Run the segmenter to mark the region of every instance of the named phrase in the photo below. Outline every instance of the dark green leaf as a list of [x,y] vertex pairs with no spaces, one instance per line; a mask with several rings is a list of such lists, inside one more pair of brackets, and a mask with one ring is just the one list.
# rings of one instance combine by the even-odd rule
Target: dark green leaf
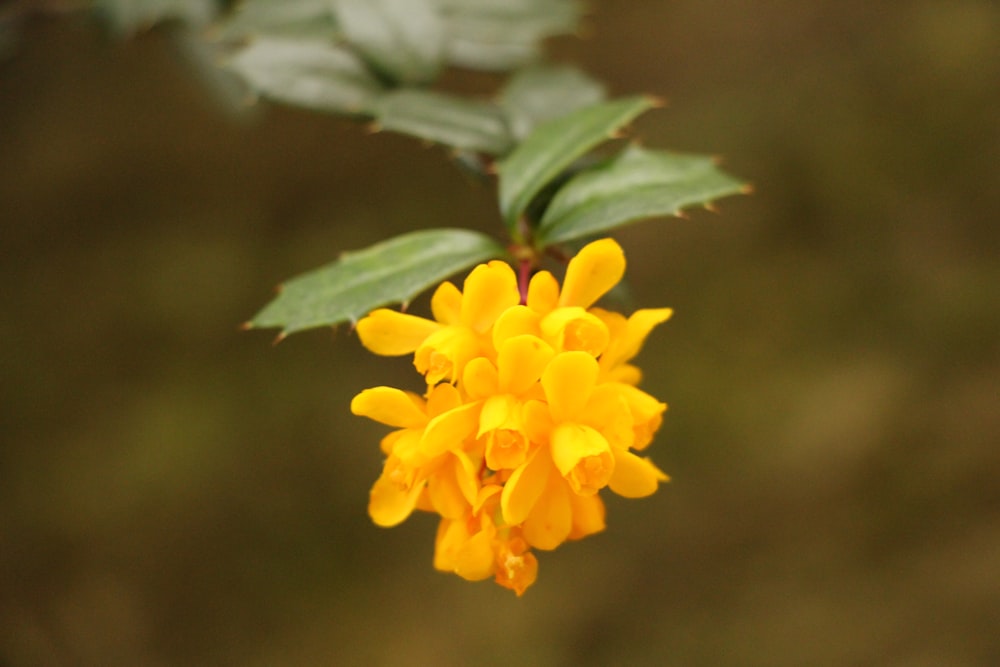
[[334,11],[346,39],[378,72],[394,82],[411,84],[428,82],[434,79],[442,65],[445,47],[445,31],[434,0],[333,0]]
[[254,317],[247,326],[251,328],[281,327],[284,335],[311,328],[355,321],[375,308],[394,303],[406,303],[420,292],[450,275],[479,262],[506,255],[504,248],[492,239],[478,232],[458,229],[436,229],[408,233],[355,252],[347,253],[335,262],[292,279],[283,285],[277,297]]
[[494,154],[502,154],[510,148],[512,142],[503,113],[495,105],[440,93],[411,89],[402,89],[384,95],[378,102],[375,109],[376,122],[380,128],[407,134],[458,149]]
[[647,150],[637,146],[630,146],[613,161],[578,174],[558,191],[545,213],[536,232],[536,243],[539,247],[606,231],[640,219],[677,214],[686,206],[705,205],[718,198],[743,192],[746,186],[718,169],[711,157]]
[[578,109],[600,103],[605,97],[604,86],[574,67],[554,65],[535,65],[519,71],[508,82],[501,93],[499,101],[506,112],[513,136],[518,140],[523,140],[540,123],[560,117]]
[[499,195],[501,212],[509,230],[515,230],[519,219],[532,200],[545,185],[578,158],[600,143],[612,137],[614,133],[641,113],[654,105],[653,99],[645,97],[631,97],[582,108],[567,115],[542,124],[515,149],[499,166]]
[[379,84],[373,79],[364,64],[350,51],[322,40],[263,37],[255,40],[232,57],[227,66],[242,76],[254,91],[264,96],[287,103],[324,111],[360,114],[370,112],[371,105],[381,91]]

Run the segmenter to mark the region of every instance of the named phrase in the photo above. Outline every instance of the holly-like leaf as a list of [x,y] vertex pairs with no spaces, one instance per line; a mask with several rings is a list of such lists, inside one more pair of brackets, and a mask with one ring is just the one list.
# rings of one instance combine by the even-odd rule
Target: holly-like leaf
[[521,70],[512,77],[501,92],[499,102],[507,114],[511,132],[517,140],[523,140],[540,123],[560,117],[578,109],[600,103],[605,97],[605,87],[575,67],[562,65],[536,65]]
[[496,105],[480,102],[442,93],[413,89],[401,89],[386,94],[377,103],[375,109],[376,124],[379,128],[399,132],[458,149],[497,155],[509,150],[512,142],[504,115]]
[[291,104],[328,112],[355,114],[369,113],[373,102],[382,90],[363,63],[350,51],[323,40],[276,37],[260,37],[236,53],[226,64],[231,69],[241,75],[253,90],[266,97]]
[[446,57],[450,63],[457,66],[490,71],[502,71],[512,69],[538,59],[542,40],[551,36],[570,33],[575,30],[582,8],[577,0],[437,0],[445,24],[448,37]]
[[246,324],[247,328],[282,327],[282,336],[307,329],[355,321],[375,308],[395,303],[406,303],[425,289],[450,275],[477,263],[506,255],[505,249],[494,240],[478,232],[458,229],[435,229],[408,233],[355,252],[345,253],[339,260],[290,280],[281,287],[277,297]]
[[746,191],[746,185],[718,169],[712,157],[650,150],[634,145],[625,149],[616,159],[578,174],[559,190],[546,210],[535,234],[535,243],[540,247],[606,231],[640,219],[678,214],[685,206],[706,205],[716,199]]
[[445,29],[434,0],[333,0],[334,11],[346,39],[379,73],[394,82],[409,84],[427,83],[435,78],[442,65],[445,49]]
[[614,133],[644,111],[655,105],[651,98],[640,96],[611,101],[579,109],[567,115],[541,124],[499,165],[499,194],[501,213],[508,228],[515,237],[518,220],[536,195],[554,178],[581,156],[600,143],[612,137]]

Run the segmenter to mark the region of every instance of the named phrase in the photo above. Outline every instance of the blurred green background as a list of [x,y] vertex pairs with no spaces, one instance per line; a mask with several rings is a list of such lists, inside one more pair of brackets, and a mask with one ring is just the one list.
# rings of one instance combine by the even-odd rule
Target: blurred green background
[[118,43],[84,20],[34,17],[25,24],[20,46],[0,64],[0,602],[0,665],[930,665],[1000,665],[1000,232],[1000,6],[987,0],[819,1],[607,1],[595,4],[586,39],[553,42],[555,59],[580,63],[617,93],[656,92],[671,102],[635,125],[650,146],[724,155],[726,169],[755,183],[756,195],[720,202],[720,214],[637,224],[618,235],[628,254],[633,307],[673,306],[677,315],[652,336],[641,358],[648,390],[672,405],[651,454],[674,480],[646,501],[609,500],[608,531],[541,556],[540,581],[521,599],[490,583],[473,584],[431,570],[434,520],[423,514],[392,530],[378,529],[366,517],[367,491],[380,468],[379,426],[348,415],[350,396],[377,383],[417,387],[407,361],[369,356],[346,328],[298,334],[274,348],[271,333],[238,331],[283,279],[406,229],[450,225],[499,230],[494,195],[469,184],[439,149],[318,114],[267,105],[248,117],[233,117],[194,77],[164,28]]

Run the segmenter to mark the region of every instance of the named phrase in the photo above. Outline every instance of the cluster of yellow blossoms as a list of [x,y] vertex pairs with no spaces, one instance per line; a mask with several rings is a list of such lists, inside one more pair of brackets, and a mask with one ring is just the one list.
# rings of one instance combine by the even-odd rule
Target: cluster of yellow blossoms
[[630,363],[653,327],[669,318],[671,309],[642,309],[628,317],[591,306],[624,276],[625,254],[614,240],[605,239],[588,244],[569,263],[562,289],[550,272],[542,271],[533,275],[523,297],[514,270],[499,260],[477,266],[465,280],[462,292],[449,281],[439,285],[431,300],[433,320],[379,308],[357,323],[357,331],[364,346],[380,355],[414,355],[414,366],[426,378],[427,390],[423,396],[384,386],[364,390],[352,400],[351,412],[396,428],[380,442],[387,461],[370,493],[369,513],[376,524],[389,527],[403,522],[416,508],[440,514],[433,566],[473,581],[492,577],[519,595],[536,579],[538,563],[530,549],[552,550],[562,543],[604,530],[606,510],[598,493],[604,486],[625,497],[647,497],[668,477],[651,462],[633,453],[647,448],[667,406],[636,387],[641,373]]

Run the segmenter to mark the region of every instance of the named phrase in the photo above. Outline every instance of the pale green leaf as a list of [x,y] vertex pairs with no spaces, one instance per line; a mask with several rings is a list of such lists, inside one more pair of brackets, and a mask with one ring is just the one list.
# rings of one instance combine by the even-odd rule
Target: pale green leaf
[[337,261],[292,279],[282,286],[277,297],[263,309],[247,324],[248,328],[282,327],[284,335],[307,329],[355,321],[375,308],[395,303],[405,303],[430,286],[453,274],[474,264],[506,255],[504,247],[482,233],[461,229],[435,229],[408,233],[355,252],[346,253]]
[[580,3],[573,0],[438,0],[448,36],[447,57],[450,63],[457,66],[494,71],[508,70],[536,60],[540,54],[542,40],[550,36],[571,33],[575,30],[582,9]]
[[126,34],[149,27],[161,21],[176,20],[195,26],[202,26],[212,19],[218,10],[219,3],[215,0],[95,0],[92,7],[105,17],[118,34]]
[[406,134],[461,150],[480,152],[494,155],[506,153],[512,143],[504,115],[496,105],[437,92],[412,89],[402,89],[385,94],[375,106],[376,127]]
[[539,124],[565,115],[578,109],[599,103],[605,98],[604,86],[574,67],[563,65],[534,65],[517,72],[508,82],[499,96],[499,102],[507,114],[512,134],[518,140],[523,140]]
[[540,247],[606,231],[640,219],[678,214],[684,207],[709,204],[713,200],[745,191],[746,185],[718,169],[711,157],[649,150],[631,145],[614,160],[576,175],[558,191],[548,207],[535,233],[535,244]]
[[432,81],[441,69],[445,50],[445,27],[438,13],[434,0],[332,0],[335,13],[346,40],[382,75],[396,83],[417,84]]
[[296,39],[280,37],[260,37],[236,53],[226,64],[231,69],[241,75],[256,93],[275,100],[323,111],[356,114],[369,113],[373,102],[381,92],[381,88],[361,61],[350,51],[323,40]]
[[519,219],[534,198],[548,183],[576,160],[597,145],[612,137],[614,133],[641,113],[654,105],[653,99],[645,97],[631,97],[586,107],[539,125],[499,166],[499,195],[501,212],[508,229],[515,230]]
[[334,39],[339,35],[330,0],[244,0],[237,5],[233,11],[214,27],[213,36],[222,39],[239,39],[248,37],[267,36]]

